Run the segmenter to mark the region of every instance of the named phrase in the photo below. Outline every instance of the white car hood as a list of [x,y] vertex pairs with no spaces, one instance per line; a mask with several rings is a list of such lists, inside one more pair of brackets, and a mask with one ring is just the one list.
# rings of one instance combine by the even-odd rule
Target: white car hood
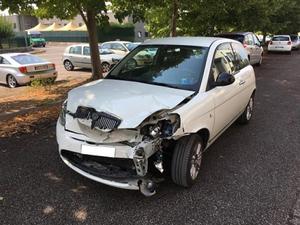
[[187,97],[193,94],[193,91],[183,90],[136,82],[116,80],[109,79],[105,79],[89,83],[69,91],[67,109],[74,114],[79,106],[91,107],[100,112],[105,112],[120,118],[122,121],[118,128],[135,128],[146,118],[155,112],[164,109],[171,109],[177,105]]

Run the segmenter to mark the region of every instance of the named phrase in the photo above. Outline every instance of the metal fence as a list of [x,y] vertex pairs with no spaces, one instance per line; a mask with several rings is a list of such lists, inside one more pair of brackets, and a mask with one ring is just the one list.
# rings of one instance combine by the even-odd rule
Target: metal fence
[[25,32],[18,32],[14,34],[16,35],[12,37],[7,39],[1,39],[1,44],[0,48],[5,49],[16,48],[25,47],[29,46],[29,40]]
[[88,33],[84,31],[48,31],[46,32],[41,32],[46,41],[55,42],[88,42]]

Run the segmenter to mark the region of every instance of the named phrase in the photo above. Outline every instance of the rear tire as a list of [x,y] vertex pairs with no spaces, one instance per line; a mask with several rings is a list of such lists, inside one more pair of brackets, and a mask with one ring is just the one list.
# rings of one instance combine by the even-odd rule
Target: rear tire
[[64,62],[64,68],[68,71],[73,71],[74,69],[74,67],[72,63],[70,62],[72,61],[66,60]]
[[6,78],[7,84],[7,86],[10,88],[14,88],[18,86],[18,85],[17,81],[13,75],[9,74],[8,76],[7,74],[7,80]]
[[172,157],[171,170],[171,176],[174,183],[181,186],[185,187],[189,187],[194,184],[199,173],[202,160],[202,155],[204,147],[203,140],[200,136],[196,134],[192,134],[192,135],[181,138],[176,144],[174,152]]
[[254,96],[253,94],[250,98],[248,103],[244,111],[240,117],[238,118],[238,122],[241,124],[245,124],[249,123],[250,119],[251,120],[253,113],[254,100]]

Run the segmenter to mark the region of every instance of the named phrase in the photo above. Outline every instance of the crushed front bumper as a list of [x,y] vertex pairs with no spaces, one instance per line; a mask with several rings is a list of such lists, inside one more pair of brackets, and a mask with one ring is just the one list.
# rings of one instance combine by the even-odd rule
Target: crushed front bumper
[[[84,135],[75,133],[65,130],[63,126],[58,122],[56,128],[57,140],[59,147],[60,156],[65,164],[78,173],[90,179],[107,185],[119,188],[133,190],[139,190],[146,195],[152,195],[146,187],[150,183],[152,187],[154,182],[147,175],[140,177],[137,173],[135,157],[135,147],[120,143],[104,144],[97,144]],[[97,152],[91,152],[87,154],[82,150],[82,146],[94,146],[114,149],[114,155],[109,157],[104,156]],[[98,151],[96,147],[94,151]]]

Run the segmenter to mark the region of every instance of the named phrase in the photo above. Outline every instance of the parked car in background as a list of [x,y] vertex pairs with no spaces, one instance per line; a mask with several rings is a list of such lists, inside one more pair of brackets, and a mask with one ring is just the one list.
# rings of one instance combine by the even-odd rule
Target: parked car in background
[[[64,52],[62,60],[65,68],[66,70],[70,71],[74,70],[75,67],[86,68],[92,68],[90,53],[90,48],[88,44],[78,44],[76,45],[72,45],[67,47]],[[99,47],[101,64],[103,73],[106,73],[117,63],[112,60],[114,57],[115,59],[122,58],[122,57],[118,55],[113,53],[111,50],[107,49],[103,49]]]
[[249,59],[251,65],[261,65],[263,58],[263,49],[259,40],[255,34],[251,32],[234,32],[230,33],[225,33],[216,35],[216,37],[220,37],[232,39],[236,40],[243,44],[244,48],[247,50]]
[[43,39],[42,33],[38,31],[28,31],[27,34],[29,38],[30,45],[32,45],[34,47],[45,47],[46,45],[46,41],[44,37]]
[[29,83],[35,79],[46,79],[51,78],[54,82],[57,76],[57,72],[55,68],[55,64],[47,61],[37,56],[25,53],[9,53],[5,54],[0,54],[0,83],[7,84],[8,87],[13,88],[19,85],[23,85]]
[[300,47],[300,37],[297,35],[290,35],[292,43],[292,49],[297,49],[297,51]]
[[[251,120],[254,104],[254,98],[256,87],[255,76],[253,68],[249,63],[248,54],[240,42],[228,39],[203,37],[178,37],[172,38],[154,39],[140,45],[131,52],[112,69],[104,79],[92,82],[72,90],[68,93],[68,97],[64,103],[57,124],[56,131],[60,157],[66,165],[83,176],[98,182],[115,187],[140,191],[147,196],[153,195],[156,191],[156,183],[162,180],[163,175],[170,174],[174,183],[184,187],[189,187],[196,182],[201,166],[203,152],[235,121],[245,124]],[[151,53],[146,63],[138,64],[134,63],[140,54],[144,55],[146,51]]]
[[268,51],[270,52],[272,51],[286,52],[290,54],[291,54],[292,48],[292,43],[290,35],[274,35],[271,41],[269,42],[268,47]]
[[108,42],[105,42],[101,44],[101,48],[104,49],[109,49],[111,50],[116,54],[123,56],[127,55],[128,53],[134,49],[134,48],[138,45],[131,42],[125,41],[112,41]]

